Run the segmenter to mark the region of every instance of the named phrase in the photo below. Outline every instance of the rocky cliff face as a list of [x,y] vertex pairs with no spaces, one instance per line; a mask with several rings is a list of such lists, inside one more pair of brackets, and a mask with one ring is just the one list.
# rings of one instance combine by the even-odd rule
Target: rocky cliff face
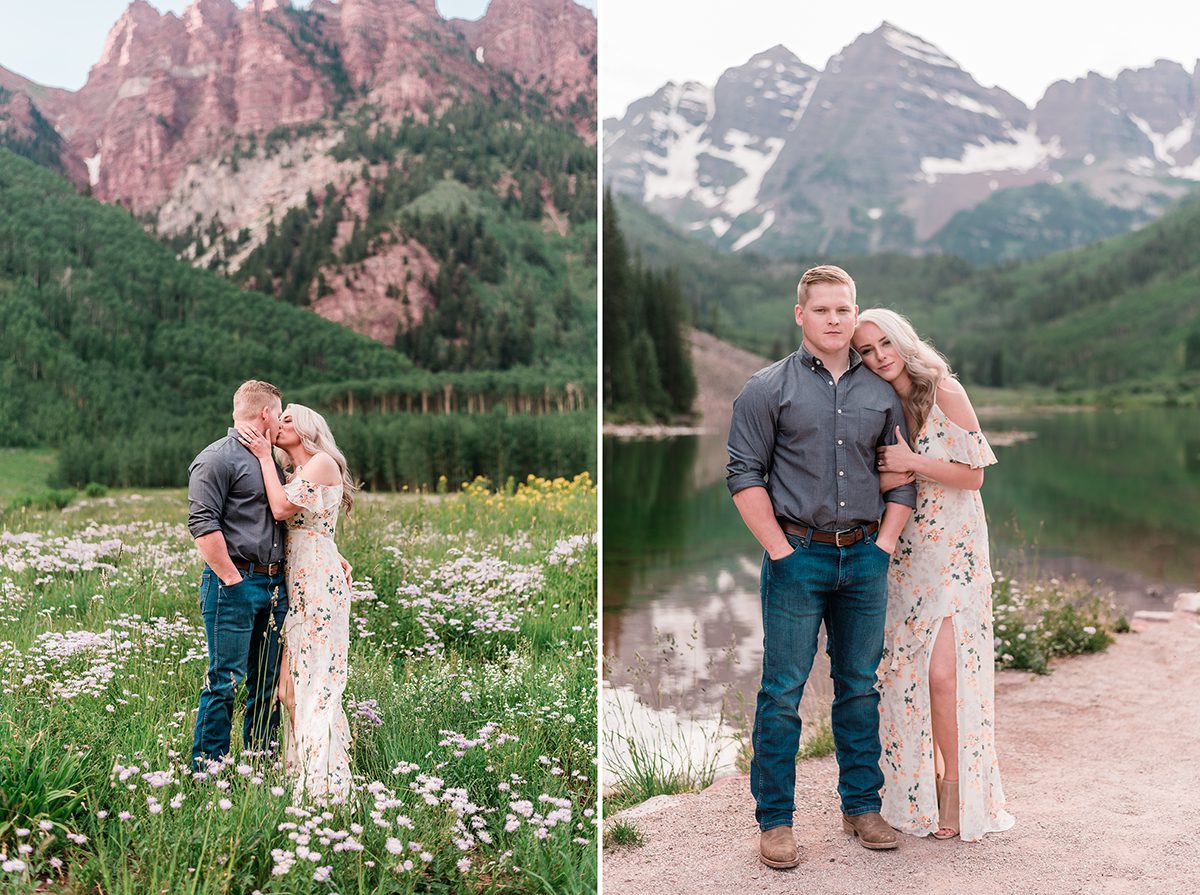
[[583,133],[595,138],[595,99],[597,86],[597,22],[592,12],[570,0],[492,0],[482,18],[476,21],[455,20],[479,61],[513,73],[519,83],[545,94],[555,108],[570,115]]
[[[303,204],[309,194],[364,192],[359,162],[331,158],[330,152],[350,127],[398,126],[408,118],[425,122],[463,101],[511,100],[533,106],[520,87],[546,95],[550,114],[572,122],[594,121],[596,28],[593,14],[568,0],[495,1],[481,22],[465,23],[443,20],[433,0],[315,0],[307,10],[293,9],[289,0],[250,0],[240,8],[231,0],[195,0],[181,15],[161,14],[144,0],[134,0],[112,29],[84,87],[76,92],[47,89],[0,68],[0,141],[28,140],[39,108],[63,162],[60,169],[102,201],[117,202],[151,221],[160,235],[170,238],[201,225],[239,239],[237,254],[215,258],[215,239],[184,251],[196,263],[234,271],[229,262],[243,260],[290,208]],[[350,277],[329,269],[315,309],[389,343],[405,316],[419,321],[429,297],[415,284],[403,307],[381,287],[403,262],[405,271],[436,275],[437,265],[416,241],[397,232]],[[347,201],[344,226],[353,227],[354,203]]]
[[[1196,76],[1167,61],[1108,80],[1098,75],[1053,85],[1033,111],[1002,89],[983,87],[939,48],[886,22],[830,59],[823,72],[806,65],[778,46],[725,73],[712,91],[702,85],[670,86],[631,105],[623,119],[604,122],[605,177],[614,190],[637,197],[655,211],[725,248],[783,254],[937,250],[959,214],[982,208],[972,221],[977,227],[993,208],[1029,216],[1030,246],[1013,250],[1034,253],[1045,234],[1035,225],[1059,204],[1114,209],[1112,225],[1119,230],[1152,216],[1199,178]],[[1026,201],[1002,203],[989,201],[1009,189],[1023,190]],[[701,113],[691,114],[672,103],[685,94]],[[1021,221],[1005,220],[1005,232],[1021,230]]]

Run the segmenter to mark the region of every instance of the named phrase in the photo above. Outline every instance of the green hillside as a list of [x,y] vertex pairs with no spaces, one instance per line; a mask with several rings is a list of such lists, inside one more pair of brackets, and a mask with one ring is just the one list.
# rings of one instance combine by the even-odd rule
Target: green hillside
[[1099,200],[1081,183],[1039,184],[1000,190],[974,207],[959,212],[927,243],[935,250],[956,255],[981,264],[1041,257],[1131,231],[1153,219],[1146,211],[1121,208]]
[[[335,121],[278,127],[264,136],[244,135],[225,158],[232,168],[245,158],[269,158],[289,142],[315,133],[338,132],[342,138],[328,153],[333,159],[359,165],[349,183],[327,183],[269,225],[264,240],[243,257],[249,231],[229,232],[218,218],[196,220],[183,231],[163,238],[176,253],[223,273],[242,285],[300,306],[327,294],[341,277],[355,278],[365,262],[403,237],[420,242],[437,263],[437,274],[408,270],[384,288],[407,309],[396,326],[395,345],[420,368],[436,371],[489,370],[534,365],[570,365],[572,376],[594,375],[596,332],[596,148],[585,143],[569,123],[558,121],[532,106],[538,95],[529,91],[522,102],[468,99],[425,121],[409,116],[395,126],[380,120],[380,111],[367,104]],[[431,306],[408,307],[413,292],[431,295]],[[347,198],[350,193],[366,190],[365,213]],[[344,228],[351,233],[343,244],[334,236]],[[154,215],[145,222],[158,229]]]
[[[90,480],[119,484],[157,485],[182,483],[190,457],[227,426],[230,398],[238,383],[250,377],[271,380],[288,395],[325,387],[329,406],[364,383],[391,383],[398,392],[416,375],[419,389],[441,395],[442,411],[462,409],[449,399],[463,374],[415,374],[409,358],[306,311],[254,292],[243,291],[222,278],[177,260],[169,249],[148,236],[124,210],[77,195],[70,184],[50,172],[0,148],[0,446],[59,448],[61,481],[78,484]],[[332,420],[336,434],[345,434],[348,455],[363,477],[382,487],[432,483],[443,472],[453,481],[475,474],[567,474],[594,467],[594,439],[589,441],[587,411],[548,414],[519,423],[510,421],[507,407],[493,409],[480,394],[470,407],[491,412],[472,416],[445,413],[434,423],[428,414],[378,413]],[[549,384],[546,374],[529,384],[516,369],[500,385],[514,394],[543,394]],[[535,444],[526,450],[508,440],[520,437]]]
[[859,307],[887,306],[904,313],[945,352],[967,381],[1001,387],[1046,386],[1065,391],[1200,390],[1200,219],[1200,201],[1193,199],[1137,232],[1034,260],[980,268],[954,256],[919,258],[889,255],[848,258],[811,257],[788,262],[720,253],[697,243],[629,202],[618,205],[630,250],[653,264],[679,267],[695,324],[750,349],[775,357],[790,351],[797,338],[790,318],[796,281],[805,269],[817,263],[839,263],[857,279]]

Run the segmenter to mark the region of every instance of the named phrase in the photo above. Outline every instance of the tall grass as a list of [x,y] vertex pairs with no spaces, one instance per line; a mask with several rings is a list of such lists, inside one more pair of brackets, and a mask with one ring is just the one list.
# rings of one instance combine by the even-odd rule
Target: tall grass
[[586,475],[571,482],[535,480],[497,490],[480,481],[451,496],[364,496],[339,533],[339,547],[356,568],[346,711],[351,720],[356,791],[347,803],[325,805],[298,796],[278,760],[242,752],[236,715],[231,758],[219,772],[202,779],[188,768],[196,706],[206,655],[197,597],[199,561],[182,522],[187,508],[181,491],[83,498],[64,511],[10,514],[0,541],[0,892],[231,893],[594,892],[596,887],[595,490]]

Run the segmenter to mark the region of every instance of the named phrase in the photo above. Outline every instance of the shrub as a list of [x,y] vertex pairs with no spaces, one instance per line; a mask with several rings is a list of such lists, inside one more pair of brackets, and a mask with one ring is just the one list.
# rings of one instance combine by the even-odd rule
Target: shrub
[[996,667],[1027,670],[1042,674],[1049,673],[1048,661],[1056,656],[1100,652],[1114,641],[1113,634],[1128,631],[1128,622],[1117,611],[1112,601],[1096,596],[1081,582],[1073,578],[1065,583],[1054,578],[1029,586],[999,575],[993,589]]

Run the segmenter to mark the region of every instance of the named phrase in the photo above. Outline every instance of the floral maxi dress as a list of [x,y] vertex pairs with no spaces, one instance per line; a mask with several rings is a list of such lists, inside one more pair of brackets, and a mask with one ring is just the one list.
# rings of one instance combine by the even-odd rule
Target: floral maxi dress
[[[987,833],[1007,830],[1016,822],[1006,811],[995,747],[994,714],[994,650],[990,566],[986,520],[979,492],[949,487],[937,482],[918,478],[916,506],[900,537],[889,569],[887,614],[883,658],[879,669],[881,764],[885,779],[881,813],[890,825],[903,832],[922,837],[939,828],[929,689],[929,657],[942,622],[953,623],[957,664],[957,709],[961,839],[974,842]],[[982,468],[997,461],[982,433],[957,426],[935,403],[913,447],[926,456]]]
[[351,595],[333,541],[343,486],[315,484],[297,475],[283,487],[288,500],[303,509],[289,518],[285,568],[290,607],[284,623],[288,668],[294,685],[295,707],[285,752],[288,769],[298,776],[294,792],[297,798],[306,790],[311,797],[343,801],[350,793],[350,728],[341,703],[347,682],[350,607]]

